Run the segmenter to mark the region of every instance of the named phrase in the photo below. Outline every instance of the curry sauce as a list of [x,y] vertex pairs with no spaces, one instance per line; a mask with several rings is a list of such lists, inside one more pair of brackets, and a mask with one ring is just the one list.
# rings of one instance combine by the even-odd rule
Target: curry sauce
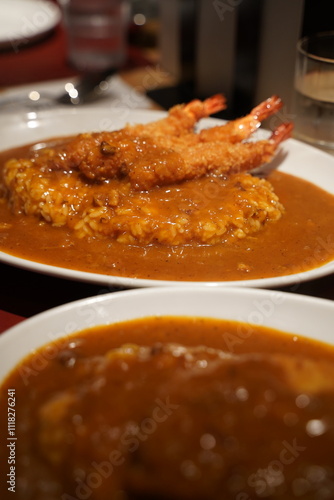
[[[154,242],[148,245],[134,244],[125,244],[107,237],[78,238],[71,230],[65,227],[56,227],[34,216],[11,214],[4,199],[0,203],[1,230],[0,235],[0,250],[18,257],[54,266],[107,275],[135,278],[192,281],[214,281],[245,280],[287,275],[318,267],[331,260],[334,254],[333,224],[334,220],[334,197],[330,194],[310,183],[279,171],[274,171],[267,178],[285,209],[280,219],[267,225],[258,232],[241,239],[233,238],[225,242],[209,245],[164,245]],[[195,196],[210,189],[210,179],[204,178],[186,182],[188,196]],[[3,153],[0,157],[0,164],[4,163],[6,159],[27,154],[29,146]]]
[[[5,409],[9,392],[14,390],[16,402],[16,483],[15,498],[27,500],[63,500],[89,498],[93,500],[185,499],[206,500],[269,498],[334,499],[334,400],[333,396],[334,348],[311,340],[257,326],[229,321],[180,317],[152,317],[87,330],[55,341],[29,356],[9,376],[0,389],[1,407]],[[0,483],[1,498],[11,498],[10,486],[4,475],[4,465]],[[3,410],[0,417],[1,436],[7,436],[7,413]],[[8,450],[2,445],[0,455],[1,463],[6,465]]]

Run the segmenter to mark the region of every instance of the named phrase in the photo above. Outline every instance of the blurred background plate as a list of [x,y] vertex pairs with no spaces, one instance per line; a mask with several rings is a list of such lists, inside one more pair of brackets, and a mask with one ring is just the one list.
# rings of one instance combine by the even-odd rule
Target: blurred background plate
[[1,11],[0,22],[0,49],[11,48],[15,49],[18,45],[26,44],[35,41],[48,33],[60,22],[61,16],[61,12],[57,5],[48,1],[40,0],[0,0],[0,7]]

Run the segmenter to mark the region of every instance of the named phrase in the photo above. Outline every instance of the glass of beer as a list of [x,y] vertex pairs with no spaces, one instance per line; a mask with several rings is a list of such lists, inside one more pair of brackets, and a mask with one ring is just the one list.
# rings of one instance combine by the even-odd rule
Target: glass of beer
[[294,104],[295,122],[295,137],[334,155],[334,31],[317,34],[303,38],[297,43],[297,56],[295,78],[295,100]]

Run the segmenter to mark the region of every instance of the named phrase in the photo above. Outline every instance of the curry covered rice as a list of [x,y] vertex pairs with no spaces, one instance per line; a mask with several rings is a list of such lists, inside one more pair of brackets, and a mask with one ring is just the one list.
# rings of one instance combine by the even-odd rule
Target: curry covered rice
[[9,201],[15,213],[23,213],[41,218],[56,226],[65,225],[74,230],[78,237],[92,236],[109,237],[128,244],[137,242],[147,244],[154,242],[176,245],[192,242],[212,244],[231,237],[241,237],[259,231],[264,224],[280,219],[283,209],[269,182],[253,177],[246,173],[234,174],[226,178],[202,179],[198,181],[188,181],[186,186],[161,187],[148,192],[132,191],[128,182],[113,180],[108,183],[91,183],[82,178],[78,172],[42,172],[35,164],[33,160],[12,160],[7,163],[5,171],[5,180],[9,190]]
[[14,213],[32,215],[57,227],[67,226],[80,238],[88,236],[110,238],[126,244],[146,244],[157,243],[169,245],[200,244],[214,244],[256,233],[268,223],[278,221],[284,210],[269,181],[251,176],[248,171],[270,160],[280,142],[290,135],[291,125],[281,125],[268,140],[244,142],[259,125],[261,120],[280,108],[279,98],[272,97],[254,109],[250,115],[225,125],[214,127],[195,133],[194,126],[199,119],[224,107],[225,99],[221,96],[215,96],[203,102],[197,101],[173,107],[165,119],[145,125],[127,126],[120,131],[82,134],[41,150],[32,150],[28,158],[12,158],[4,166],[4,183],[11,208]]

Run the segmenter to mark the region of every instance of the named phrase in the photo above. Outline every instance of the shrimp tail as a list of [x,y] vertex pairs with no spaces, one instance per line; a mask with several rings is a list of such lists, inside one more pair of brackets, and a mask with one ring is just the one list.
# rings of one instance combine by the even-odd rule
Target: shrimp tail
[[273,114],[277,112],[281,108],[283,104],[281,98],[276,95],[270,97],[253,108],[250,114],[252,117],[261,122]]
[[226,99],[224,95],[220,94],[217,94],[202,101],[198,99],[193,100],[188,103],[184,105],[179,105],[175,106],[169,111],[172,116],[174,112],[179,114],[181,109],[182,114],[186,115],[192,120],[194,124],[202,118],[205,118],[226,108]]
[[211,128],[202,130],[199,135],[201,141],[209,142],[216,141],[226,141],[232,143],[237,143],[249,138],[261,125],[261,122],[278,111],[282,106],[282,100],[277,96],[275,95],[270,97],[253,108],[249,114],[220,126],[212,127]]
[[226,109],[226,99],[224,95],[220,94],[216,94],[216,95],[210,97],[203,101],[205,116],[209,116],[220,111],[224,109]]
[[288,123],[283,123],[276,128],[272,133],[270,137],[267,141],[261,141],[266,144],[263,156],[263,163],[267,163],[272,160],[276,152],[279,145],[284,141],[291,137],[293,128],[293,122],[286,122]]
[[279,144],[287,139],[291,137],[293,129],[293,123],[291,122],[286,122],[288,123],[283,123],[276,128],[273,132],[269,140],[274,146],[275,150]]
[[193,100],[186,104],[177,104],[170,109],[167,117],[151,123],[143,125],[137,125],[127,126],[127,131],[133,135],[144,135],[152,137],[180,137],[194,132],[194,126],[199,120],[226,108],[226,99],[222,94],[218,94],[201,101],[198,99]]

